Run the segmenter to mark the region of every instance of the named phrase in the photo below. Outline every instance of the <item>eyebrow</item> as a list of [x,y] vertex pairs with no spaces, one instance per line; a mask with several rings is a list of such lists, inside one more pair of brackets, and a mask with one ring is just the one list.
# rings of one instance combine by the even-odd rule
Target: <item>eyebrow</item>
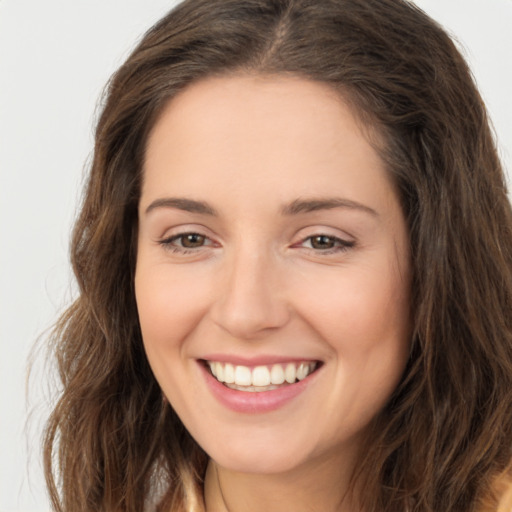
[[183,198],[176,198],[170,197],[168,198],[163,198],[153,201],[147,208],[145,213],[147,214],[153,210],[159,208],[173,208],[193,213],[204,214],[202,215],[218,216],[217,212],[214,208],[204,201],[200,201]]
[[[371,215],[377,217],[378,213],[373,209],[358,202],[343,198],[331,197],[333,198],[307,199],[297,199],[288,204],[283,206],[281,210],[282,215],[289,216],[312,212],[337,208],[344,208],[362,211]],[[146,208],[146,214],[157,208],[173,208],[188,212],[219,217],[218,212],[210,205],[207,202],[183,198],[170,197],[168,198],[161,198],[154,201]]]
[[282,209],[282,215],[296,215],[302,213],[306,213],[337,208],[344,208],[356,210],[371,214],[372,216],[379,217],[377,211],[361,203],[347,199],[334,197],[329,198],[311,199],[298,199],[293,201],[289,204],[284,206]]

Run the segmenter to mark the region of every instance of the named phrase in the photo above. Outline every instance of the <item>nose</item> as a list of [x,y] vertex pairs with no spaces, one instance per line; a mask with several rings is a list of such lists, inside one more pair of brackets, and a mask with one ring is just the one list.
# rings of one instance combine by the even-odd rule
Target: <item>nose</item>
[[290,307],[285,297],[286,291],[282,277],[282,270],[275,261],[261,253],[255,253],[248,250],[250,254],[238,252],[230,261],[226,261],[223,271],[219,274],[217,294],[211,309],[211,316],[214,322],[232,336],[238,339],[257,339],[284,326],[289,321],[290,313]]

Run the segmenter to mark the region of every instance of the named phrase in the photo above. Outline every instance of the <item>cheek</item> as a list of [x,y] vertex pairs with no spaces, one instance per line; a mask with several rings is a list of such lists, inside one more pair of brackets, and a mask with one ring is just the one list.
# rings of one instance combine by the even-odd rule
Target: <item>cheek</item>
[[337,279],[317,279],[316,284],[310,282],[310,288],[316,286],[314,294],[310,292],[308,301],[303,303],[303,315],[321,338],[331,347],[331,359],[337,364],[332,365],[336,385],[332,387],[340,392],[333,394],[332,410],[338,410],[336,403],[348,401],[345,411],[352,410],[355,419],[360,415],[369,419],[382,407],[398,383],[405,367],[410,347],[410,320],[409,285],[391,265],[379,265],[380,271],[363,266],[359,269],[352,269],[344,275],[340,272]]
[[170,401],[181,401],[179,384],[184,378],[184,363],[186,357],[184,341],[197,323],[199,306],[198,291],[195,286],[184,286],[187,281],[180,278],[179,272],[171,271],[163,265],[149,266],[138,265],[135,277],[135,292],[142,336],[147,357],[155,377]]
[[[327,397],[326,408],[332,416],[329,423],[332,427],[332,439],[354,434],[370,422],[384,407],[399,383],[406,365],[410,346],[408,314],[409,308],[406,295],[400,293],[393,298],[393,287],[378,289],[369,286],[365,291],[360,286],[352,294],[347,286],[344,292],[332,298],[332,302],[323,310],[324,321],[316,324],[321,336],[330,346],[332,350],[332,393]],[[317,309],[316,317],[320,318],[322,311]]]
[[183,277],[176,268],[171,272],[165,265],[147,266],[139,265],[135,277],[135,292],[144,348],[153,373],[167,399],[185,418],[190,416],[190,394],[195,392],[187,378],[193,360],[189,356],[189,348],[185,342],[188,336],[195,328],[199,320],[201,308],[200,290],[189,280]]
[[295,295],[304,297],[301,308],[304,316],[322,333],[322,337],[330,342],[335,348],[344,353],[361,352],[390,344],[403,345],[404,339],[408,338],[410,323],[408,283],[403,280],[395,270],[386,267],[381,271],[363,267],[359,269],[350,269],[335,276],[326,276],[306,284],[309,294],[296,290]]
[[144,342],[148,347],[154,344],[172,345],[178,344],[195,323],[201,314],[202,306],[208,299],[208,293],[206,287],[201,285],[205,282],[201,278],[185,275],[178,269],[167,268],[163,265],[151,267],[140,265],[137,269],[135,277],[135,291],[138,311]]

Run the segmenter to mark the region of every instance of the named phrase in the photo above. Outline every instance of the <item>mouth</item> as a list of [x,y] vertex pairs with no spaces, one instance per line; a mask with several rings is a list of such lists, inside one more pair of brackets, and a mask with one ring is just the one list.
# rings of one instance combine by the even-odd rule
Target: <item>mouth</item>
[[263,392],[278,389],[292,385],[305,379],[320,368],[321,361],[300,361],[296,362],[278,363],[270,365],[263,365],[251,367],[218,361],[204,360],[203,363],[211,375],[219,382],[230,389],[248,392]]

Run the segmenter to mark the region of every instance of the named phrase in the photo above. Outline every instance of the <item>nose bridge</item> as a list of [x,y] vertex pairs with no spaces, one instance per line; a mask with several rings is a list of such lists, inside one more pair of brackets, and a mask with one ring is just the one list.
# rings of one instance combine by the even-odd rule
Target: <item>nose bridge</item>
[[263,332],[283,326],[287,322],[289,313],[287,301],[283,295],[283,287],[279,285],[282,276],[277,259],[268,249],[249,243],[240,243],[226,259],[223,271],[219,277],[220,283],[219,290],[213,310],[214,319],[216,323],[235,337],[248,339],[260,337]]

